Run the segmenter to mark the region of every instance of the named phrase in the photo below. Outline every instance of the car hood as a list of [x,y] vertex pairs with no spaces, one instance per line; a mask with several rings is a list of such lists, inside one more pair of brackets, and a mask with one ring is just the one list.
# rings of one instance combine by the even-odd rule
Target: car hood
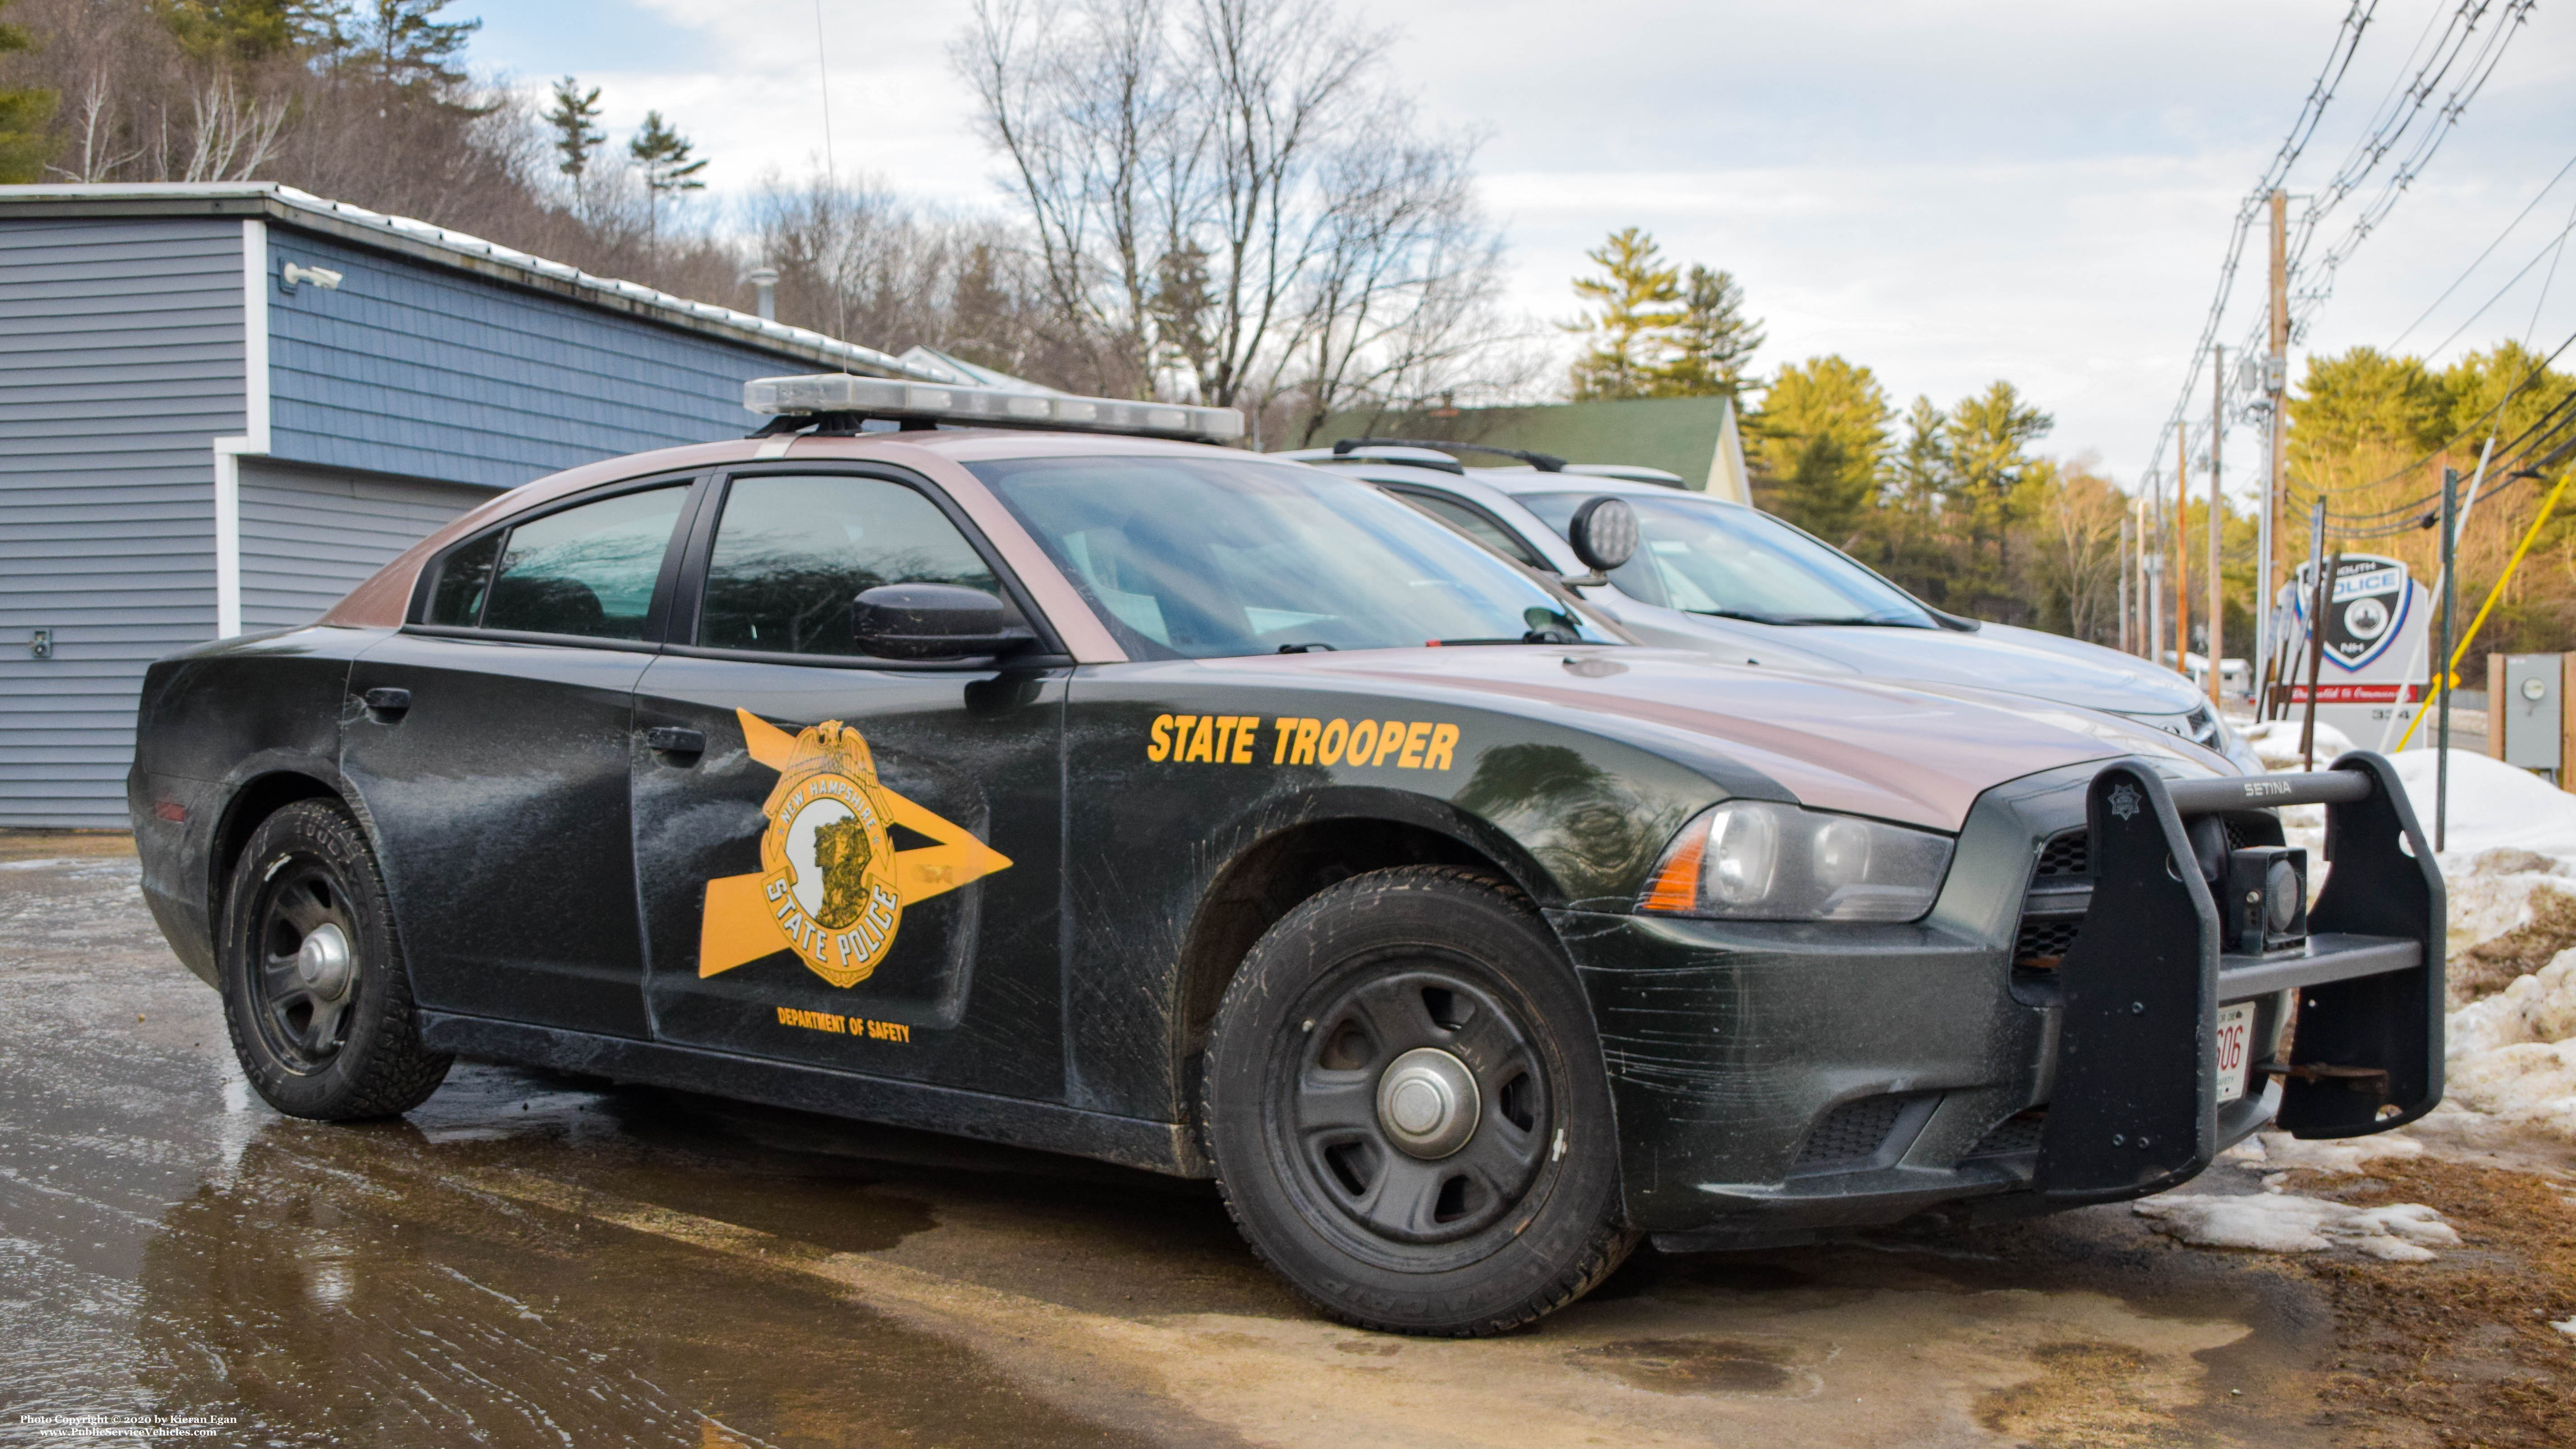
[[2188,713],[2205,700],[2183,677],[2099,646],[2038,631],[1988,623],[1975,632],[1880,626],[1776,626],[1680,614],[1670,610],[1614,609],[1621,622],[1661,643],[1679,644],[1682,631],[1730,660],[1739,646],[1767,665],[1998,690],[2081,707],[2130,714],[2170,715]]
[[1314,654],[1222,661],[1226,664],[1409,698],[1450,694],[1463,704],[1500,709],[1610,736],[1688,764],[1706,760],[1715,772],[1759,771],[1808,805],[1949,831],[1959,829],[1974,799],[1997,784],[2057,766],[2129,755],[2146,756],[2169,775],[2197,777],[2234,773],[2222,758],[2161,731],[2102,713],[1962,686],[1924,686],[1721,664],[1693,651],[1612,647],[1538,648],[1507,646]]

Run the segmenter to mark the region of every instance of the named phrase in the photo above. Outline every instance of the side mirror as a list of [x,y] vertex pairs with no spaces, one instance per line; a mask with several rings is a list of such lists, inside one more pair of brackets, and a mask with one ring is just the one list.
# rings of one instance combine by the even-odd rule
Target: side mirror
[[859,652],[888,659],[933,660],[1005,655],[1035,642],[1031,631],[1014,621],[1002,600],[983,590],[943,584],[914,583],[878,586],[860,593],[854,602],[853,638]]
[[1606,495],[1589,499],[1576,510],[1567,526],[1568,540],[1575,554],[1587,567],[1603,573],[1619,568],[1633,557],[1642,539],[1636,512],[1624,499]]

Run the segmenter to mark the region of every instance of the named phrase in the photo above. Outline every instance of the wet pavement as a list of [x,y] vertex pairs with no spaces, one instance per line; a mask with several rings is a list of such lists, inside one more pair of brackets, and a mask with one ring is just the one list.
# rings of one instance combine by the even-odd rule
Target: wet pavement
[[1532,1331],[1488,1342],[1420,1341],[1346,1330],[1310,1314],[1252,1260],[1209,1187],[1068,1159],[489,1065],[461,1064],[430,1103],[400,1122],[335,1127],[281,1118],[254,1099],[233,1063],[215,995],[174,963],[140,903],[130,845],[115,837],[0,836],[0,1443],[58,1443],[36,1415],[199,1416],[208,1426],[157,1431],[149,1443],[437,1445],[1742,1444],[1765,1436],[1832,1445],[2346,1443],[2323,1396],[2334,1315],[2313,1281],[2275,1260],[2179,1248],[2118,1207],[1992,1230],[1890,1232],[1839,1246],[1692,1259],[1642,1254],[1600,1291]]

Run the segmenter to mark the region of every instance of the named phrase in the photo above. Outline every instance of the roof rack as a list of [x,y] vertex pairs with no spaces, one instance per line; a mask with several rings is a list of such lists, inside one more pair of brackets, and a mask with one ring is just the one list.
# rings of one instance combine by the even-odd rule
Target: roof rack
[[1362,438],[1337,440],[1331,449],[1336,457],[1346,456],[1361,448],[1388,447],[1417,448],[1452,453],[1470,453],[1507,457],[1529,464],[1538,471],[1552,473],[1564,471],[1568,465],[1565,459],[1544,453],[1480,444],[1448,441],[1387,438]]
[[891,421],[908,430],[954,425],[1133,435],[1213,443],[1232,442],[1244,434],[1244,416],[1236,409],[1030,392],[1003,388],[938,384],[834,373],[753,379],[744,383],[744,406],[749,411],[776,415],[752,436],[774,436],[811,429],[818,435],[852,434],[871,420]]

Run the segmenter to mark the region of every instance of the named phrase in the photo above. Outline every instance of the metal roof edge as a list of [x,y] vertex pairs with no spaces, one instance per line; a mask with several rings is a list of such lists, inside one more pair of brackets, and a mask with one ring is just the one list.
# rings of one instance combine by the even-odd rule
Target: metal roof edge
[[942,381],[954,379],[909,365],[882,351],[617,279],[607,278],[447,228],[332,201],[275,182],[0,185],[0,215],[44,218],[114,216],[231,216],[261,218],[347,242],[742,346],[872,375]]

